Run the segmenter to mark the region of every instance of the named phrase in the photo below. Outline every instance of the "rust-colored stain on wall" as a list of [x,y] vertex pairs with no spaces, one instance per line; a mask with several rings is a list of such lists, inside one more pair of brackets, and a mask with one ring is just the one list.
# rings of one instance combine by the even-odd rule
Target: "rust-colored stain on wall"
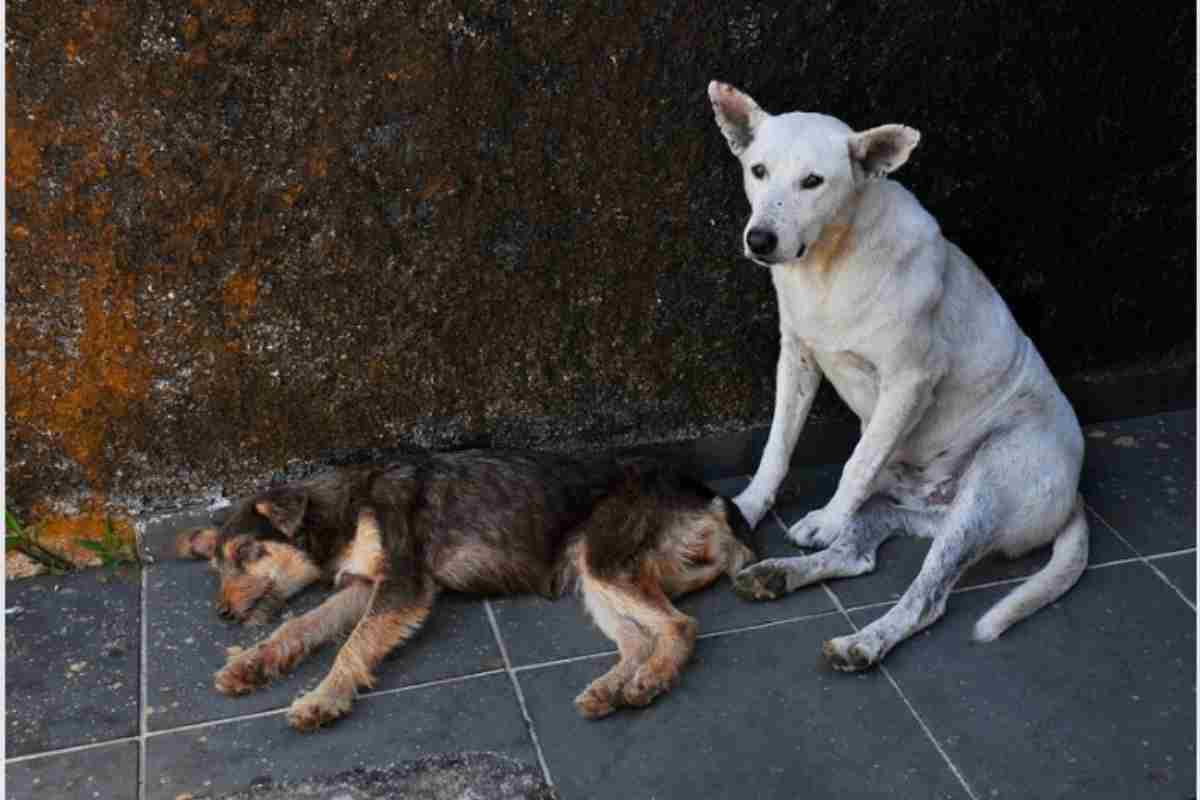
[[[930,203],[954,209],[973,253],[1004,246],[1003,268],[1020,271],[1031,256],[980,227],[1008,197],[953,179],[955,163],[979,172],[978,138],[956,110],[971,105],[940,94],[911,55],[950,12],[911,5],[916,23],[875,42],[879,58],[854,68],[796,51],[818,25],[868,25],[870,9],[826,19],[821,7],[769,2],[749,17],[740,7],[631,3],[622,14],[534,2],[414,4],[403,14],[387,3],[196,0],[180,5],[24,0],[7,5],[7,497],[22,510],[79,507],[134,512],[247,489],[295,463],[360,448],[490,441],[498,445],[591,449],[736,430],[768,420],[778,333],[769,279],[736,256],[745,213],[736,168],[712,122],[703,87],[712,76],[741,81],[774,111],[812,100],[857,122],[931,122],[943,154],[923,156]],[[1111,220],[1111,197],[1077,197],[1069,211],[1106,217],[1104,252],[1070,255],[1100,265],[1129,243],[1155,240],[1154,225],[1185,228],[1160,209],[1117,225]],[[1077,291],[1049,274],[1035,300],[1057,331],[1042,352],[1073,358],[1085,326],[1070,325]],[[1011,99],[992,107],[989,123],[1014,142],[1044,141],[1044,131],[1067,127],[1052,102],[1039,112]],[[1113,306],[1107,328],[1136,327],[1116,348],[1172,347],[1168,314],[1147,315],[1135,304]],[[1122,141],[1122,153],[1157,154],[1138,171],[1161,182],[1163,196],[1190,196],[1191,157]],[[1007,87],[992,61],[959,64],[955,87]],[[1022,76],[1020,84],[1048,94],[1060,83],[1057,72]],[[997,50],[1021,65],[1026,39],[1011,33]],[[1113,148],[1075,139],[1078,161]],[[1173,263],[1140,284],[1195,271]],[[757,46],[769,31],[780,49],[773,61]],[[1132,130],[1137,115],[1124,104],[1112,108]],[[816,417],[845,414],[835,403],[818,403]],[[1159,110],[1188,107],[1172,95],[1154,103]],[[1109,273],[1095,269],[1097,294]],[[1084,219],[1059,228],[1088,231]]]
[[[67,500],[135,510],[224,488],[237,492],[294,459],[315,458],[325,450],[410,443],[437,445],[499,432],[497,443],[592,447],[616,430],[636,441],[632,418],[652,419],[649,436],[680,435],[747,419],[749,392],[658,391],[690,368],[672,352],[697,349],[661,298],[659,276],[690,259],[692,246],[667,250],[662,237],[685,226],[687,182],[660,179],[654,196],[637,197],[621,171],[652,175],[667,168],[661,151],[641,153],[616,119],[644,120],[648,106],[635,89],[660,55],[646,48],[640,69],[605,77],[608,90],[583,101],[584,77],[609,57],[554,21],[544,32],[547,45],[569,43],[534,83],[561,99],[539,103],[515,99],[511,59],[546,59],[539,33],[520,44],[511,41],[513,18],[497,6],[477,16],[451,6],[404,15],[346,7],[295,6],[275,14],[232,0],[194,0],[185,8],[135,12],[125,1],[105,1],[52,13],[33,2],[12,9],[6,179],[9,196],[8,450],[10,495],[22,507]],[[641,34],[628,19],[593,16],[573,24],[632,45]],[[698,274],[695,284],[734,300],[739,292]],[[580,148],[605,154],[603,170]]]
[[239,316],[242,320],[246,320],[253,311],[257,298],[257,280],[255,276],[246,274],[235,274],[225,283],[224,292],[224,300],[227,305],[236,309]]

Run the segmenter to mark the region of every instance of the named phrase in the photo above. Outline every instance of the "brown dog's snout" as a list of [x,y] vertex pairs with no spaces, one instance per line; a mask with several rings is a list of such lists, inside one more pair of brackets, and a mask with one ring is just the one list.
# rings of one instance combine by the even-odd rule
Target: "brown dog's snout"
[[224,618],[233,619],[245,619],[269,588],[267,582],[262,580],[244,578],[240,580],[232,580],[226,579],[222,583],[216,604],[218,613]]

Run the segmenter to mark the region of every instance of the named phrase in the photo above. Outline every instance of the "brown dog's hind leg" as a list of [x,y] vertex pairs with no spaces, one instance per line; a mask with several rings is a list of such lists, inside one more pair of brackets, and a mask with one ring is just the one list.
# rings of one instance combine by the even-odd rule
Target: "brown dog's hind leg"
[[602,632],[617,644],[620,654],[619,662],[606,673],[593,681],[574,701],[577,709],[584,718],[597,719],[605,716],[625,705],[623,693],[625,685],[631,680],[639,666],[649,658],[654,648],[654,640],[651,634],[640,626],[634,618],[625,615],[619,610],[632,604],[621,599],[622,589],[602,581],[587,573],[582,573],[581,584],[585,605],[590,615]]
[[640,602],[634,609],[638,624],[653,631],[656,640],[651,657],[638,667],[631,680],[624,688],[624,698],[629,705],[646,706],[659,695],[673,688],[693,651],[698,628],[697,620],[678,611],[671,603],[664,590],[654,562],[645,565],[637,581],[637,598]]
[[590,718],[602,717],[623,705],[644,706],[674,685],[692,652],[697,631],[697,621],[675,609],[664,591],[657,563],[651,559],[642,559],[636,566],[636,574],[601,578],[588,568],[584,546],[580,573],[585,602],[590,613],[602,631],[617,642],[622,658],[612,670],[592,683],[575,701],[580,713]]
[[338,654],[331,670],[316,688],[293,703],[288,713],[288,722],[299,731],[311,731],[342,716],[349,711],[357,689],[374,685],[374,671],[390,651],[415,634],[429,615],[438,589],[431,579],[421,577],[399,582],[386,581],[375,585],[368,610],[359,622]]
[[227,663],[215,676],[215,688],[223,694],[238,695],[250,692],[291,671],[305,658],[328,641],[343,634],[359,621],[369,606],[374,586],[368,583],[355,581],[336,593],[315,609],[282,625],[267,639],[246,650],[231,655]]

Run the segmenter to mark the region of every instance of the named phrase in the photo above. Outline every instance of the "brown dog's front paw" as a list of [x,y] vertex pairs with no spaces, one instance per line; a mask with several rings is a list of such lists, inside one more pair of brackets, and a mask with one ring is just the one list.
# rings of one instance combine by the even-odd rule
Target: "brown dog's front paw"
[[289,724],[299,732],[311,732],[343,716],[350,710],[352,703],[352,695],[344,695],[319,688],[296,700],[289,709],[287,716]]
[[575,699],[574,704],[581,716],[587,719],[600,719],[614,712],[621,706],[620,697],[621,687],[611,687],[601,679],[594,682]]
[[648,705],[658,696],[667,692],[678,683],[679,676],[677,672],[664,672],[647,665],[642,665],[624,688],[623,695],[625,702],[630,705],[640,707]]
[[214,687],[223,694],[234,696],[246,694],[260,688],[269,681],[269,677],[263,667],[260,648],[254,648],[231,655],[225,667],[214,674]]

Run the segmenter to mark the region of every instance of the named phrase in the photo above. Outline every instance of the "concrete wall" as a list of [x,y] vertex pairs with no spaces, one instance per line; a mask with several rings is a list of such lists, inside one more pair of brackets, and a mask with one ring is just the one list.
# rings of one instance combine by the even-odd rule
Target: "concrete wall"
[[[1194,8],[1191,3],[925,2],[716,3],[250,2],[234,0],[53,2],[17,0],[7,3],[7,474],[9,495],[21,508],[145,507],[245,488],[289,463],[365,447],[478,443],[586,448],[719,434],[766,423],[771,404],[777,321],[767,275],[735,256],[746,211],[736,165],[711,119],[704,87],[715,76],[747,88],[767,110],[822,109],[863,127],[896,120],[921,129],[922,144],[901,175],[997,284],[1059,375],[1141,374],[1194,360]],[[846,414],[828,394],[816,407],[814,426]]]

